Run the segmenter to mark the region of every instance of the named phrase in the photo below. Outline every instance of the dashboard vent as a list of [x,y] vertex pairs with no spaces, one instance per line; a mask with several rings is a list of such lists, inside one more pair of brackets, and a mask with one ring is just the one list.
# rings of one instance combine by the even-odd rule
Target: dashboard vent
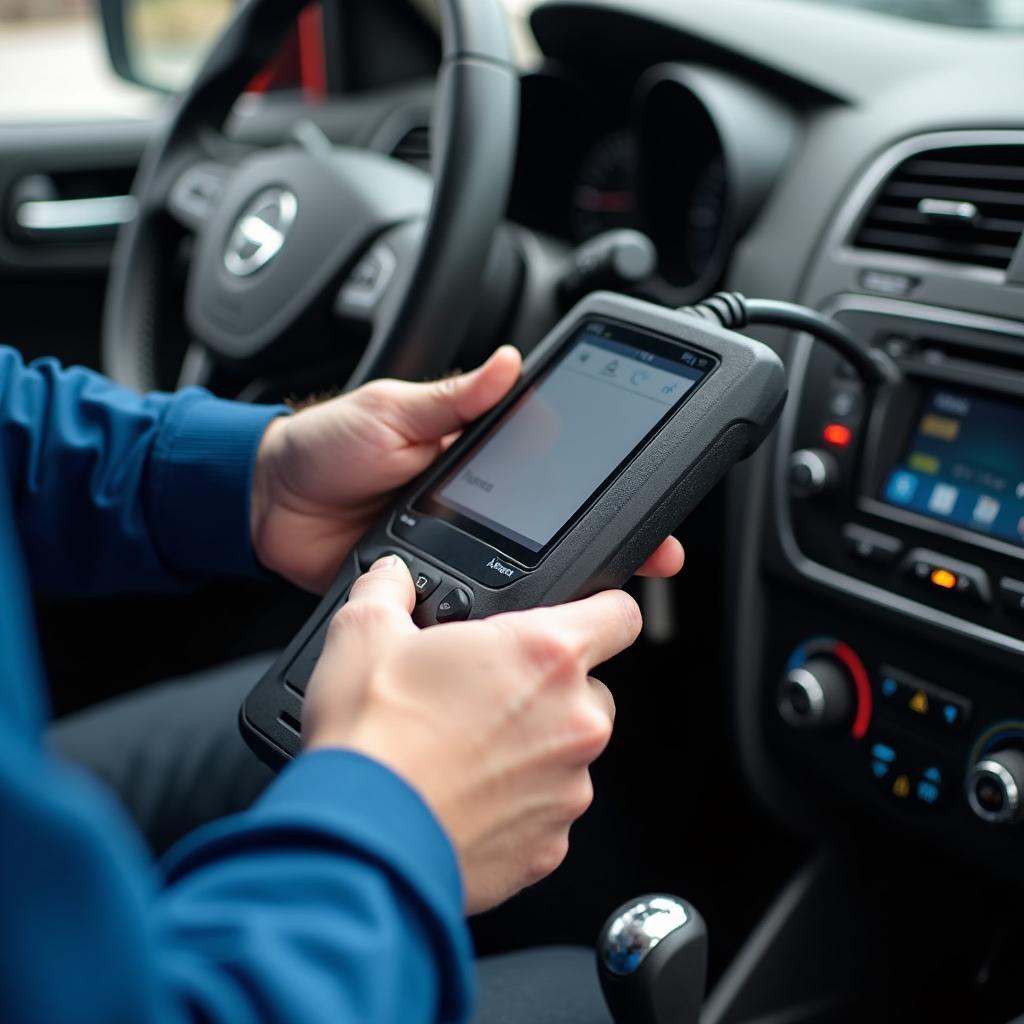
[[405,133],[392,148],[391,156],[425,170],[430,170],[431,149],[430,129],[428,125],[421,125],[412,128]]
[[1024,145],[986,145],[930,150],[907,159],[890,174],[858,228],[854,242],[855,247],[926,257],[931,259],[1006,270],[1024,231]]

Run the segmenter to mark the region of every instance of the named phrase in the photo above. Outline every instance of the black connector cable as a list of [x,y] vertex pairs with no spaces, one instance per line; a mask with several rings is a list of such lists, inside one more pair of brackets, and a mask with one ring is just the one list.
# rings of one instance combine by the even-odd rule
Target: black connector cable
[[788,302],[764,299],[748,299],[738,292],[719,292],[697,305],[681,308],[680,312],[687,312],[729,329],[738,330],[754,324],[782,327],[810,334],[829,345],[854,367],[867,385],[874,390],[888,384],[896,384],[901,378],[901,372],[895,362],[883,351],[868,347],[836,320],[810,308]]

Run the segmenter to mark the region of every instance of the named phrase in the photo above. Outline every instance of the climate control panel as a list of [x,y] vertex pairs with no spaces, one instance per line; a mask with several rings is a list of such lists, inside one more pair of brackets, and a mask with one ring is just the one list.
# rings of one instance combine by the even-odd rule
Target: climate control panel
[[[856,820],[844,810],[849,802],[927,838],[930,844],[945,844],[975,859],[999,860],[1024,877],[1024,829],[1012,827],[1024,821],[1024,686],[1012,668],[981,670],[977,661],[926,639],[916,641],[890,633],[879,621],[796,597],[778,602],[771,612],[772,660],[764,691],[767,734],[796,779],[819,793],[844,826]],[[796,633],[805,624],[832,625],[809,637]]]

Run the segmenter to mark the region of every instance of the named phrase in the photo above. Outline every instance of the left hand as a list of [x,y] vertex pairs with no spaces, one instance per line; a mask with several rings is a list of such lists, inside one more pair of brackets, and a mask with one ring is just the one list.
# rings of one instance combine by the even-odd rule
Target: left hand
[[[271,422],[259,446],[253,484],[250,534],[259,563],[304,588],[321,593],[328,588],[354,544],[393,498],[396,491],[426,469],[466,425],[496,405],[518,381],[522,359],[515,348],[503,345],[477,370],[426,384],[389,380],[376,380],[349,393]],[[667,576],[680,571],[684,554],[679,542],[670,536],[640,569],[641,574]]]

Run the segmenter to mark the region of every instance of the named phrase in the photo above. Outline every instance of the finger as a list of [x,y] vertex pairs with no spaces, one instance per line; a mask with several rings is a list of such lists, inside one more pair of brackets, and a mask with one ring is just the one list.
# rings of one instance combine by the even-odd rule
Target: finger
[[588,676],[587,680],[591,699],[603,713],[607,715],[610,722],[614,724],[616,713],[616,707],[613,695],[606,685],[600,680],[592,676]]
[[577,601],[561,605],[501,614],[491,620],[512,633],[524,646],[528,653],[540,660],[568,651],[578,653],[587,668],[604,662],[633,644],[642,630],[642,617],[637,603],[623,591],[611,590]]
[[415,590],[409,569],[397,555],[388,555],[374,562],[365,574],[356,579],[351,588],[348,599],[335,620],[344,632],[350,627],[364,639],[382,630],[386,632],[416,630],[410,617],[415,604]]
[[637,575],[657,577],[670,577],[676,575],[684,567],[685,553],[682,545],[675,537],[669,536],[637,570]]
[[436,440],[461,429],[497,404],[509,391],[519,378],[522,362],[520,354],[513,346],[505,345],[496,350],[484,364],[473,371],[425,384],[394,382],[396,397],[393,407],[395,414],[401,417],[402,431],[411,443]]

